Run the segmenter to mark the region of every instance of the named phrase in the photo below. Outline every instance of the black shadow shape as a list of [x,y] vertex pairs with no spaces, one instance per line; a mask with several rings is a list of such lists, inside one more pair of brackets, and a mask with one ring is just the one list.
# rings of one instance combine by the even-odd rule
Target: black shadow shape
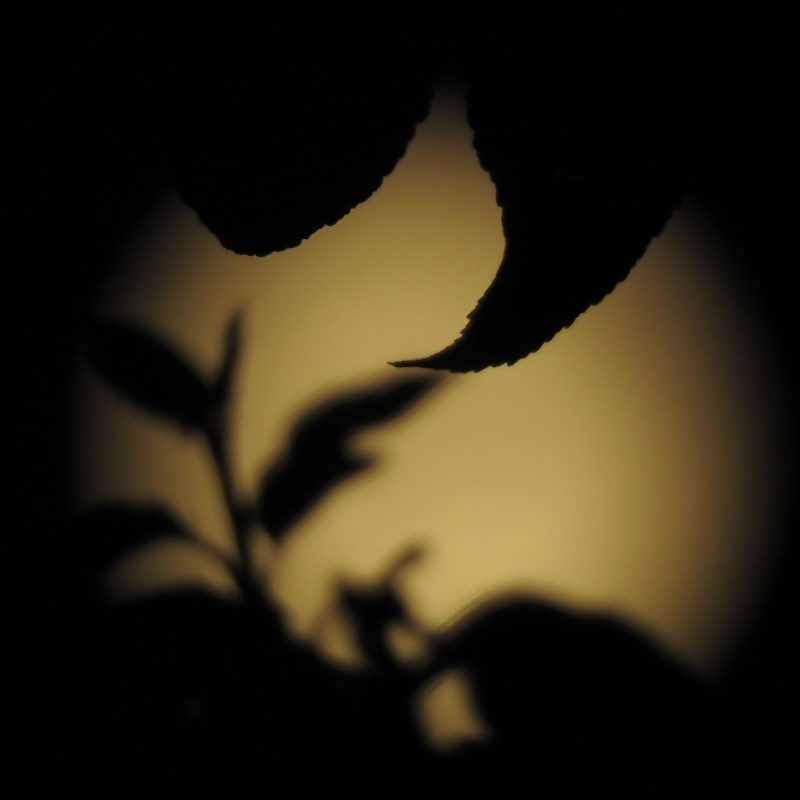
[[360,787],[361,782],[417,776],[424,754],[413,727],[407,699],[378,676],[357,677],[331,669],[310,651],[287,639],[275,610],[267,606],[261,609],[225,602],[198,591],[165,592],[128,603],[102,614],[82,651],[72,653],[71,690],[61,719],[65,735],[65,760],[69,770],[78,773],[91,766],[93,779],[111,783],[158,780],[181,786],[214,787],[236,793],[257,783],[301,797],[303,790],[328,793],[332,788]]
[[477,607],[442,644],[435,668],[464,667],[471,677],[480,714],[496,734],[490,744],[472,745],[450,757],[451,769],[469,776],[470,796],[515,797],[519,791],[592,791],[598,782],[655,797],[697,796],[735,782],[730,762],[735,752],[737,732],[713,687],[672,658],[647,637],[611,617],[576,613],[531,599],[505,597]]
[[362,429],[391,421],[413,407],[440,382],[439,377],[425,376],[406,379],[393,379],[373,388],[344,395],[316,407],[301,417],[295,425],[287,449],[268,470],[262,481],[258,501],[258,517],[272,538],[278,540],[327,492],[344,480],[370,467],[372,460],[353,453],[349,446],[349,439]]
[[97,319],[90,329],[86,347],[86,354],[91,364],[112,387],[143,409],[181,424],[189,431],[205,427],[210,401],[210,390],[201,376],[183,357],[153,335],[137,326],[119,321]]
[[239,253],[261,256],[295,246],[324,225],[332,225],[376,190],[403,155],[417,123],[428,113],[431,84],[441,46],[434,32],[439,26],[440,10],[406,5],[393,5],[390,24],[377,12],[343,5],[306,7],[302,4],[274,4],[260,13],[194,9],[171,30],[170,49],[181,56],[169,59],[163,109],[177,186],[181,194],[225,247]]
[[108,567],[121,557],[135,550],[156,542],[172,539],[196,543],[197,539],[182,522],[166,509],[161,506],[116,502],[97,505],[76,515],[72,528],[73,545],[82,555],[84,569],[90,574],[95,574]]
[[466,10],[448,3],[431,8],[412,3],[394,7],[390,26],[376,15],[342,7],[309,10],[274,6],[264,16],[197,9],[153,42],[160,90],[157,110],[179,192],[224,245],[235,252],[262,255],[296,245],[324,225],[332,225],[376,190],[398,162],[428,109],[432,82],[444,79],[467,83],[469,116],[480,161],[496,184],[507,247],[498,275],[473,311],[459,341],[432,357],[396,363],[465,372],[516,361],[537,349],[623,280],[703,169],[735,147],[743,125],[742,103],[769,88],[756,46],[747,51],[754,27],[748,12],[693,8],[690,14],[679,4],[653,6],[623,0],[610,4],[568,3],[527,6],[502,2]]
[[199,592],[180,592],[145,598],[105,614],[87,651],[80,654],[69,702],[69,733],[65,747],[73,770],[87,763],[112,782],[141,776],[236,790],[259,783],[302,797],[302,791],[354,790],[356,797],[390,786],[406,791],[430,781],[449,796],[517,798],[522,791],[562,797],[565,790],[590,792],[600,783],[652,797],[698,796],[726,785],[728,735],[710,690],[626,626],[607,619],[580,617],[541,603],[509,599],[480,612],[443,647],[438,666],[464,666],[472,675],[481,712],[497,733],[493,741],[439,756],[424,749],[410,714],[409,686],[379,673],[352,675],[331,669],[312,652],[287,639],[276,611],[226,603]]
[[[227,99],[231,63],[238,45],[235,35],[221,58],[218,49],[198,46],[194,61],[182,38],[198,16],[196,6],[157,26],[149,14],[131,14],[123,3],[98,15],[78,14],[71,8],[17,14],[5,32],[2,58],[9,58],[4,94],[10,146],[4,148],[4,231],[9,329],[15,346],[7,348],[5,384],[14,389],[17,413],[7,431],[7,451],[15,455],[6,511],[7,584],[14,599],[7,635],[11,667],[19,660],[18,680],[6,678],[10,754],[5,784],[13,786],[16,766],[26,788],[38,777],[50,775],[59,794],[71,783],[84,792],[89,781],[113,789],[136,775],[107,768],[100,752],[87,748],[83,762],[62,755],[75,738],[75,728],[91,709],[80,702],[63,715],[42,688],[54,683],[59,698],[69,697],[74,685],[63,674],[72,656],[53,661],[41,621],[52,573],[61,574],[60,544],[66,539],[67,459],[61,448],[65,421],[54,399],[67,391],[79,317],[103,280],[122,237],[170,180],[170,162],[161,152],[162,106],[191,123],[180,98],[218,86],[217,98]],[[763,302],[789,377],[796,373],[794,289],[786,267],[795,262],[794,220],[796,132],[787,112],[796,88],[788,54],[795,52],[794,28],[775,11],[747,4],[750,25],[744,35],[729,23],[739,11],[732,6],[716,12],[719,32],[737,53],[719,58],[719,48],[708,47],[708,61],[749,72],[753,93],[739,98],[744,125],[728,129],[719,144],[734,130],[745,147],[705,179],[712,209],[720,214],[736,244],[747,249],[746,284]],[[795,551],[796,505],[780,519],[787,541],[778,579],[730,688],[734,700],[753,709],[752,745],[761,753],[767,786],[755,784],[747,796],[777,796],[796,785],[797,655],[791,644],[796,632],[797,555]],[[672,9],[694,27],[699,6],[638,4],[652,12]],[[109,747],[114,723],[110,708],[97,704],[100,738]],[[232,132],[244,122],[217,105],[206,114],[230,121]],[[529,28],[508,36],[509,49],[522,41],[531,52]],[[164,773],[181,774],[179,764],[170,762],[171,742],[163,749]],[[752,756],[730,764],[740,775],[755,769]],[[87,683],[104,674],[95,662],[88,661]],[[143,726],[142,760],[155,756]],[[262,76],[241,69],[242,79],[263,85]],[[229,796],[234,768],[220,785]],[[605,53],[610,60],[625,55],[609,45]],[[653,785],[645,783],[638,796],[653,797]],[[686,57],[676,42],[669,61]],[[336,771],[339,780],[354,785],[358,779]],[[219,754],[210,749],[206,764],[218,764]],[[203,611],[199,636],[209,621]],[[506,4],[492,4],[502,16]],[[387,52],[393,45],[376,37]],[[220,727],[222,740],[233,729]],[[487,39],[497,35],[485,25]],[[505,77],[518,82],[519,71]]]
[[396,582],[398,574],[425,556],[425,550],[420,544],[410,544],[397,556],[379,580],[363,585],[351,582],[342,584],[339,588],[340,599],[342,606],[353,620],[356,639],[359,649],[368,659],[372,670],[378,669],[397,682],[399,690],[404,684],[407,690],[413,687],[416,677],[406,673],[389,650],[386,635],[390,625],[397,621],[416,629],[416,623],[409,617],[406,607],[397,592]]
[[158,504],[111,501],[98,504],[74,514],[67,537],[58,543],[56,559],[59,565],[57,585],[52,597],[52,613],[65,627],[78,629],[82,625],[94,626],[98,614],[102,615],[108,603],[107,598],[101,598],[99,581],[104,572],[126,557],[152,544],[171,541],[187,543],[208,553],[227,567],[239,584],[240,590],[244,589],[244,582],[236,569],[236,565],[228,555],[200,537],[172,512]]

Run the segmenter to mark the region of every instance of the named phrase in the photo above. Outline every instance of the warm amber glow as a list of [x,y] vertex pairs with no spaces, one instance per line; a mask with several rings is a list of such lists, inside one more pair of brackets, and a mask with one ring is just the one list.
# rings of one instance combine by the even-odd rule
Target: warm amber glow
[[[724,278],[721,250],[705,236],[698,216],[685,209],[675,217],[625,283],[534,356],[513,366],[449,379],[417,412],[360,438],[358,446],[381,457],[379,465],[328,496],[291,534],[278,552],[260,532],[257,555],[291,629],[339,663],[355,666],[360,658],[334,593],[339,577],[374,578],[412,541],[425,547],[424,558],[404,572],[400,588],[414,618],[430,631],[451,623],[481,595],[512,587],[574,607],[612,610],[700,670],[713,670],[735,640],[755,597],[767,542],[762,522],[770,503],[765,358]],[[207,372],[220,360],[224,329],[232,314],[244,308],[244,349],[237,381],[233,452],[238,490],[244,497],[254,492],[264,468],[279,453],[299,412],[338,392],[397,374],[386,361],[433,352],[457,333],[500,262],[504,242],[492,183],[477,162],[459,97],[442,95],[395,171],[371,199],[297,248],[259,260],[227,253],[174,196],[166,198],[98,303],[104,311],[156,330]],[[106,499],[161,500],[181,513],[209,541],[232,552],[231,535],[204,445],[128,405],[83,367],[77,404],[76,477],[80,504]],[[116,570],[120,597],[194,576],[220,592],[230,588],[205,554],[190,561],[186,553],[155,548]]]

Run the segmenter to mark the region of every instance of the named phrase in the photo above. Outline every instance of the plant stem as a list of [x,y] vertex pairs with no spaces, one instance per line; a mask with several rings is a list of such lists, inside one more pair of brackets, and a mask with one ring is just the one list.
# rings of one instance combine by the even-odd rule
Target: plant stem
[[226,396],[215,398],[211,405],[205,429],[205,434],[213,460],[216,466],[239,557],[239,564],[232,567],[235,579],[245,602],[257,601],[260,605],[262,599],[254,584],[251,560],[247,537],[251,516],[247,509],[238,501],[233,483],[229,454],[225,444],[228,437],[228,404]]

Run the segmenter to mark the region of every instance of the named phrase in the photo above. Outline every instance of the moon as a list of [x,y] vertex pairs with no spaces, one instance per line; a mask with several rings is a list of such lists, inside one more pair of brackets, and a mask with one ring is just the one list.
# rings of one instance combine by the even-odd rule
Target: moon
[[[402,599],[421,628],[433,632],[458,624],[466,609],[509,588],[572,609],[611,614],[649,636],[695,671],[712,676],[724,667],[745,632],[767,577],[772,544],[769,521],[776,464],[769,353],[745,298],[726,277],[733,258],[700,210],[687,202],[620,287],[537,353],[515,365],[447,378],[428,400],[395,422],[362,432],[353,445],[376,463],[329,494],[277,546],[266,531],[254,532],[254,554],[289,630],[341,668],[357,668],[360,656],[335,594],[341,578],[368,581],[413,543],[425,553],[402,577]],[[300,415],[328,399],[402,374],[387,362],[433,350],[466,322],[462,316],[493,278],[504,244],[494,186],[477,161],[461,95],[441,90],[403,159],[375,194],[333,227],[321,229],[298,247],[262,259],[235,255],[222,247],[174,193],[166,196],[133,238],[95,305],[103,315],[135,323],[161,337],[207,375],[220,360],[227,323],[242,312],[242,351],[235,382],[231,453],[238,496],[254,497],[265,469],[278,457]],[[82,362],[76,368],[73,420],[75,499],[78,508],[107,500],[162,503],[188,520],[205,540],[230,553],[234,542],[205,444],[130,405]],[[119,601],[170,586],[199,585],[227,597],[237,591],[223,563],[187,544],[170,542],[132,553],[103,577],[110,598]],[[450,689],[443,714],[462,715]]]

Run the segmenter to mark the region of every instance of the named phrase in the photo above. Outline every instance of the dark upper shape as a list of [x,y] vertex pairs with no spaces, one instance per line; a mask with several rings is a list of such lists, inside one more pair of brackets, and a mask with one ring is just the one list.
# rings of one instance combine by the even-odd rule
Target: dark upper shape
[[396,366],[419,366],[463,372],[512,363],[535,351],[589,307],[598,303],[626,276],[677,207],[695,167],[702,160],[709,132],[708,86],[694,87],[693,80],[708,78],[708,69],[700,73],[698,32],[688,31],[672,10],[644,10],[631,3],[599,4],[519,4],[499,15],[488,9],[472,40],[467,62],[468,112],[479,160],[496,185],[507,247],[496,277],[471,313],[459,339],[431,357],[396,362]]
[[176,93],[168,97],[162,112],[169,121],[173,165],[179,191],[226,248],[239,253],[259,256],[296,246],[319,228],[337,223],[351,208],[369,198],[402,157],[418,123],[428,112],[433,71],[432,39],[419,33],[432,23],[432,14],[419,14],[413,5],[395,7],[391,20],[375,11],[347,9],[346,4],[319,4],[307,9],[302,4],[272,5],[264,16],[226,9],[224,13],[196,9],[174,29],[169,67]]
[[[459,341],[432,357],[396,362],[398,366],[422,366],[463,372],[516,361],[537,349],[622,281],[678,205],[691,177],[724,131],[747,63],[730,57],[731,28],[745,24],[743,17],[718,20],[711,12],[694,10],[690,25],[681,6],[657,7],[621,0],[613,3],[479,4],[469,15],[441,6],[435,14],[413,5],[398,7],[391,23],[338,6],[330,11],[276,11],[266,25],[227,13],[222,19],[198,16],[176,34],[188,53],[180,86],[190,86],[173,105],[176,174],[182,195],[227,248],[260,255],[296,245],[323,225],[331,225],[370,195],[402,156],[416,126],[426,113],[432,79],[444,73],[468,84],[469,117],[479,158],[496,184],[507,248],[497,276],[472,313]],[[221,53],[218,60],[205,57],[210,50]]]
[[427,111],[432,81],[443,76],[467,83],[470,122],[479,159],[496,184],[507,247],[496,278],[472,313],[460,339],[432,357],[400,361],[396,365],[467,371],[516,361],[536,350],[590,306],[601,301],[627,274],[662,228],[700,166],[732,136],[734,118],[751,64],[736,48],[736,37],[749,29],[746,13],[719,19],[710,11],[693,8],[690,20],[680,5],[655,6],[619,0],[613,3],[478,4],[467,13],[444,4],[434,12],[413,3],[395,7],[392,22],[339,5],[324,10],[274,10],[268,20],[255,21],[244,15],[199,13],[173,31],[179,59],[167,65],[180,79],[164,107],[173,146],[173,161],[180,193],[225,246],[238,252],[262,255],[295,245],[324,225],[331,225],[373,192],[402,156],[418,122]]

